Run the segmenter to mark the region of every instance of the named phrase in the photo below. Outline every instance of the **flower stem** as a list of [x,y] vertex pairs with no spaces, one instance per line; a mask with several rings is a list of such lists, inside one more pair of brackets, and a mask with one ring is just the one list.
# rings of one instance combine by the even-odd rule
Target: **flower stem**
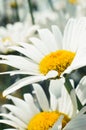
[[28,0],[28,2],[30,13],[33,26],[35,23],[34,16],[33,15],[33,11],[32,7],[31,0]]
[[17,21],[20,21],[19,15],[18,8],[17,0],[15,0],[16,6],[16,15]]
[[56,11],[53,4],[52,0],[48,0],[48,2],[50,6],[53,11]]

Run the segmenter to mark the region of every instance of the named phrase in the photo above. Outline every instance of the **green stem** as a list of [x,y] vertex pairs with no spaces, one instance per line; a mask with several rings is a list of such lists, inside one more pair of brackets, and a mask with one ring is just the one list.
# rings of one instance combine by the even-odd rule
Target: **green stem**
[[53,11],[56,11],[53,5],[53,4],[52,0],[48,0],[48,2],[50,6]]
[[16,15],[17,21],[20,21],[18,8],[17,0],[15,0],[16,6]]
[[32,21],[33,26],[35,23],[34,16],[33,15],[33,11],[32,7],[31,0],[28,0],[28,2],[30,13]]
[[[69,94],[70,94],[70,93],[73,88],[69,79],[68,75],[66,76],[65,77],[65,83],[64,84]],[[78,110],[81,110],[83,106],[82,105],[78,97],[77,98],[77,94],[76,96],[78,108]]]

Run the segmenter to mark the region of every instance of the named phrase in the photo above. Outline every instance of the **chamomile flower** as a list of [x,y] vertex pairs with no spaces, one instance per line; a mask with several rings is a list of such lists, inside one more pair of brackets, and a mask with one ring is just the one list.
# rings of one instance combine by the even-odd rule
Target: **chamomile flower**
[[86,0],[59,0],[54,2],[52,3],[54,3],[54,7],[58,12],[60,14],[60,18],[64,20],[60,20],[60,24],[61,23],[64,21],[63,25],[62,23],[63,27],[64,27],[65,20],[66,22],[69,18],[73,17],[76,18],[84,16],[86,16],[86,10],[85,12],[86,8]]
[[57,26],[52,26],[52,31],[51,31],[47,29],[40,29],[39,31],[39,35],[40,39],[36,38],[37,37],[30,38],[32,44],[22,43],[20,43],[20,47],[16,46],[10,47],[12,49],[21,53],[22,55],[23,56],[13,55],[0,55],[1,60],[0,61],[1,64],[6,64],[15,67],[16,69],[15,71],[5,72],[1,74],[6,74],[10,73],[11,75],[18,74],[26,74],[28,75],[24,78],[15,83],[6,90],[3,94],[6,95],[26,85],[44,80],[58,77],[58,78],[62,77],[64,73],[70,73],[71,71],[79,68],[86,65],[86,22],[86,18],[81,18],[79,19],[70,19],[67,24],[64,31],[63,38],[60,31]]
[[28,42],[29,41],[29,37],[33,36],[33,34],[34,36],[36,31],[39,27],[40,26],[36,25],[33,26],[26,23],[18,22],[14,23],[16,24],[7,24],[7,26],[5,27],[0,27],[0,53],[6,54],[11,51],[13,50],[9,49],[10,45],[11,46],[17,45],[18,47],[18,43],[19,41],[24,42]]
[[38,105],[34,103],[34,99],[31,94],[24,94],[24,100],[18,98],[10,95],[7,96],[7,98],[12,100],[13,101],[13,105],[11,104],[6,104],[2,106],[6,108],[9,110],[9,113],[1,113],[0,116],[5,117],[2,119],[0,119],[0,123],[8,124],[8,125],[12,127],[9,129],[22,130],[71,130],[81,130],[81,129],[85,130],[86,128],[86,114],[84,114],[86,111],[86,107],[82,108],[78,113],[77,109],[76,98],[74,91],[71,91],[71,93],[70,97],[65,88],[66,87],[62,87],[61,96],[57,98],[51,90],[50,91],[50,104],[42,88],[39,84],[34,84],[33,86],[36,97],[38,101]]
[[[86,10],[85,12],[86,8],[86,0],[68,0],[71,5],[74,6],[75,10],[73,10],[75,11],[71,10],[74,15],[75,12],[75,15],[73,16],[78,17],[86,16]],[[72,8],[73,8],[73,7],[72,6]]]

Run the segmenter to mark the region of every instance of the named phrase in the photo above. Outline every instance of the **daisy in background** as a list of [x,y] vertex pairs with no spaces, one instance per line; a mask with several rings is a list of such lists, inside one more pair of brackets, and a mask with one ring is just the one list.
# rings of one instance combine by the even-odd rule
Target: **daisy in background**
[[[45,27],[50,28],[51,26],[52,25],[56,24],[57,25],[62,23],[59,23],[59,17],[57,13],[58,12],[54,12],[50,10],[42,10],[44,11],[39,11],[34,13],[34,16],[36,24],[40,25],[43,29]],[[41,20],[40,17],[39,16],[41,16]]]
[[[33,84],[34,92],[36,96],[38,103],[34,102],[35,101],[33,96],[30,93],[24,94],[24,100],[18,98],[10,95],[7,96],[7,100],[8,99],[12,100],[13,104],[5,104],[2,106],[9,110],[9,112],[7,113],[1,113],[0,116],[5,117],[2,119],[0,119],[0,123],[8,124],[8,125],[12,127],[8,129],[13,130],[82,130],[80,129],[86,130],[86,114],[84,114],[86,111],[86,107],[84,107],[79,111],[77,110],[77,106],[75,93],[72,89],[70,96],[69,95],[66,90],[64,86],[62,87],[61,92],[61,96],[55,95],[54,92],[59,90],[57,86],[53,88],[53,92],[50,88],[49,90],[50,94],[50,104],[42,88],[39,84]],[[57,85],[59,85],[58,83]]]
[[6,54],[10,52],[11,50],[12,52],[12,50],[8,48],[8,47],[16,45],[16,46],[20,46],[18,44],[19,41],[24,42],[29,42],[29,37],[33,36],[33,34],[34,36],[36,32],[39,27],[38,25],[34,25],[34,26],[27,24],[27,21],[26,23],[18,22],[14,23],[16,24],[7,24],[7,26],[6,27],[2,27],[1,25],[0,30],[0,53]]
[[56,11],[60,12],[60,14],[64,16],[62,17],[66,20],[67,20],[72,17],[78,18],[76,17],[86,16],[86,0],[57,0],[59,1],[55,0],[52,0],[53,5]]
[[75,5],[76,9],[76,17],[86,16],[86,0],[68,0],[70,4]]
[[19,80],[8,88],[9,89],[5,90],[3,94],[4,96],[15,91],[16,90],[26,85],[37,82],[53,78],[57,79],[61,77],[65,73],[69,73],[73,70],[77,69],[86,65],[86,18],[82,18],[78,19],[70,19],[67,24],[65,28],[63,36],[62,35],[58,27],[56,26],[52,26],[52,31],[51,31],[47,29],[40,29],[39,32],[39,38],[35,37],[29,39],[33,43],[31,44],[23,43],[19,43],[21,47],[15,46],[9,48],[24,54],[22,56],[16,55],[0,55],[1,60],[0,61],[1,64],[6,64],[16,68],[16,70],[15,71],[5,72],[0,74],[12,74],[10,75],[21,74],[25,75],[27,76]]
[[[76,1],[78,0],[61,0],[55,1],[57,0],[52,0],[53,5],[56,11],[58,11],[58,14],[59,12],[61,16],[66,20],[67,20],[72,17],[78,17],[76,16],[77,8]],[[54,1],[54,2],[53,3],[53,1]]]

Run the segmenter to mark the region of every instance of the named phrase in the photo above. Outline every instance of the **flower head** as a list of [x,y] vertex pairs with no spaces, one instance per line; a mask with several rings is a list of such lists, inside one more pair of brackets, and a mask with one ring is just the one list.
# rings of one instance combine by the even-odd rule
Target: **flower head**
[[4,90],[4,95],[6,95],[28,84],[34,83],[37,82],[51,78],[56,78],[56,77],[60,78],[65,73],[70,73],[71,71],[79,68],[86,65],[86,44],[85,46],[86,38],[86,18],[81,18],[79,19],[70,19],[67,24],[64,31],[63,37],[62,39],[62,35],[60,31],[57,26],[52,26],[52,32],[47,29],[40,29],[39,31],[39,35],[40,39],[36,38],[37,37],[30,38],[32,44],[23,43],[19,43],[20,45],[20,47],[16,46],[10,47],[10,48],[19,52],[23,55],[22,56],[14,55],[10,55],[4,56],[6,55],[0,55],[1,61],[0,59],[0,63],[9,65],[15,67],[16,69],[15,71],[5,72],[5,74],[10,73],[11,75],[18,74],[27,74],[27,77],[19,80],[19,81],[14,84],[9,88],[5,91]]
[[58,88],[56,87],[54,92],[54,87],[52,92],[51,88],[50,91],[50,104],[41,86],[37,84],[33,84],[34,92],[36,94],[37,102],[39,103],[33,102],[35,101],[34,97],[30,94],[24,94],[24,100],[20,99],[10,95],[7,96],[7,98],[12,100],[14,104],[15,105],[10,104],[6,104],[2,106],[6,108],[10,111],[8,114],[1,113],[0,116],[4,117],[4,118],[0,120],[0,123],[4,123],[9,125],[16,129],[17,130],[50,130],[48,129],[55,130],[67,130],[69,129],[74,130],[78,129],[78,130],[83,128],[83,130],[85,130],[86,126],[86,115],[83,113],[86,112],[86,107],[82,108],[81,112],[77,111],[77,106],[75,92],[73,91],[71,91],[70,97],[66,90],[64,86],[62,87],[61,91],[61,95],[56,96],[56,94],[54,93],[56,90],[56,88],[58,92]]
[[0,53],[6,54],[7,53],[11,51],[14,51],[8,47],[10,47],[15,45],[18,46],[19,44],[18,43],[19,41],[24,42],[28,42],[29,41],[29,37],[33,36],[38,28],[40,27],[36,25],[33,26],[26,23],[18,22],[16,22],[16,23],[12,25],[13,24],[7,24],[7,26],[5,27],[0,27]]

